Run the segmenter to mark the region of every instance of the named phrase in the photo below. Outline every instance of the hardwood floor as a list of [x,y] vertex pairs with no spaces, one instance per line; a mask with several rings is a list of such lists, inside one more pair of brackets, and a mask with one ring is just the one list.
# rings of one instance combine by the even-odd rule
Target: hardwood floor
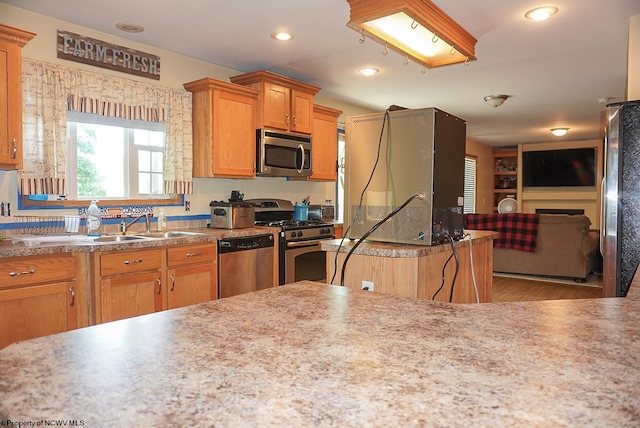
[[565,283],[542,281],[507,277],[493,275],[493,302],[505,302],[524,301],[547,300],[602,298],[602,286],[582,285],[578,283]]

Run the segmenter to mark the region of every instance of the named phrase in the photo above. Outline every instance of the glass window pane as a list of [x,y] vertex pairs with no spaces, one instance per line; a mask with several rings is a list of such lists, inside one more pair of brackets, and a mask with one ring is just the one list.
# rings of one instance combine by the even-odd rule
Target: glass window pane
[[163,170],[163,153],[161,152],[152,152],[151,155],[151,171],[156,172],[162,172]]
[[140,129],[135,129],[134,132],[134,141],[135,145],[148,146],[149,144],[149,131]]
[[139,192],[142,195],[146,195],[150,194],[151,186],[151,174],[147,173],[142,173],[142,172],[138,174],[139,184],[138,182]]
[[162,174],[152,174],[152,188],[153,194],[159,195],[158,194],[163,194],[163,178]]
[[141,171],[151,171],[151,152],[144,150],[139,150],[138,153],[138,170]]
[[[69,158],[72,162],[68,170],[70,199],[124,199],[140,195],[156,197],[163,189],[162,181],[164,155],[162,148],[164,144],[164,124],[160,123],[128,120],[76,112],[68,112],[68,139],[71,150]],[[152,178],[152,173],[159,175]]]
[[153,131],[148,131],[148,143],[150,146],[157,147],[163,147],[164,145],[164,137],[165,137],[163,132]]
[[124,136],[122,128],[104,125],[77,123],[77,189],[79,199],[90,199],[94,197],[111,198],[121,198],[126,196],[124,178],[125,151]]

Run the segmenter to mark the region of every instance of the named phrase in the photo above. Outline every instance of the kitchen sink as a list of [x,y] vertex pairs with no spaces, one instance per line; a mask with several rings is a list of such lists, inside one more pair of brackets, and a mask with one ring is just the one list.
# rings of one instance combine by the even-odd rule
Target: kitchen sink
[[102,236],[94,240],[94,242],[104,243],[115,242],[125,242],[129,241],[142,240],[146,237],[135,235],[110,235],[108,236]]
[[201,233],[181,231],[167,231],[165,232],[158,232],[142,233],[135,235],[147,238],[169,238],[189,236],[193,236],[202,235]]

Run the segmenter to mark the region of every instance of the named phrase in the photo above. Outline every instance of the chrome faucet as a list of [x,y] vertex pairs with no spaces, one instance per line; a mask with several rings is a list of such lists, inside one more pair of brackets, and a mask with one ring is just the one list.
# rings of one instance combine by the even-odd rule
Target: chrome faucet
[[139,220],[144,217],[145,219],[146,226],[145,233],[150,233],[150,222],[149,213],[145,213],[138,216],[130,223],[127,224],[126,218],[121,221],[120,226],[120,232],[124,235],[129,228],[135,223]]

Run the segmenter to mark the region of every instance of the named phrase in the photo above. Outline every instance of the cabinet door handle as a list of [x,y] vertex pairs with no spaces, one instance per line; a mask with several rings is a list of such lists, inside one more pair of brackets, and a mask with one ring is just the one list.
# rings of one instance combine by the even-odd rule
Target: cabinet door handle
[[286,114],[285,117],[285,123],[288,127],[290,123],[289,117],[289,114]]
[[13,277],[15,276],[28,275],[32,275],[36,273],[35,269],[32,269],[28,271],[18,272],[13,271],[9,273],[9,276]]
[[293,123],[294,129],[297,125],[297,119],[295,115],[293,117]]
[[175,286],[175,276],[171,275],[170,277],[172,282],[172,285],[170,291],[173,291]]
[[13,144],[13,148],[11,156],[12,159],[16,159],[17,155],[17,142],[15,138],[14,137],[11,141]]
[[73,287],[69,287],[69,289],[68,289],[71,294],[71,300],[70,305],[72,308],[75,304],[75,291]]
[[125,260],[124,263],[125,265],[134,264],[138,264],[143,262],[143,259],[139,258],[141,259],[133,260]]
[[256,162],[254,159],[252,167],[252,172],[256,172]]
[[200,256],[201,254],[201,252],[196,252],[192,253],[186,253],[186,256],[187,258],[192,257]]
[[161,280],[158,276],[157,281],[158,288],[157,290],[157,294],[160,294],[161,292]]

